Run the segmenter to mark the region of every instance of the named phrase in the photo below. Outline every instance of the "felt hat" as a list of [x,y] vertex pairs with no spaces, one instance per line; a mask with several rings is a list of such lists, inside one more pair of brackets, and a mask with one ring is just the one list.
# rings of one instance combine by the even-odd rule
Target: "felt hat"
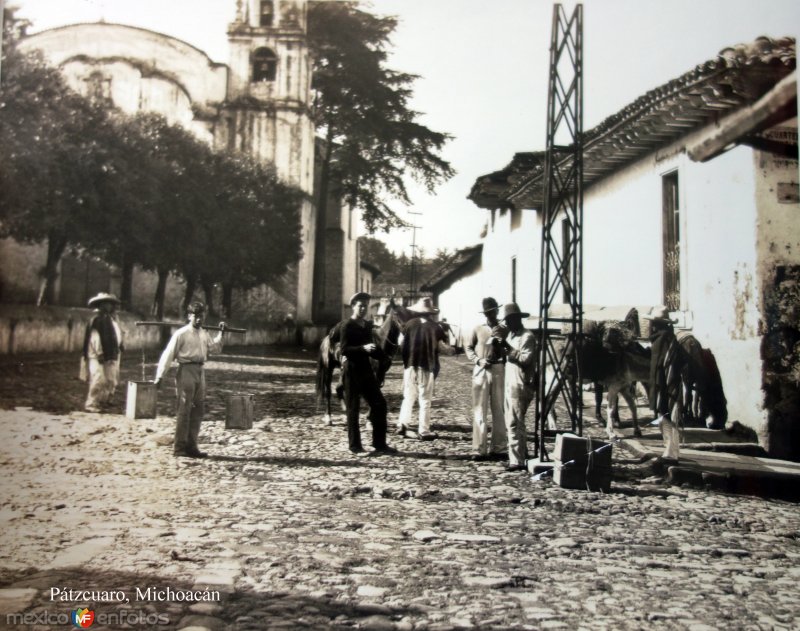
[[106,302],[110,302],[118,304],[121,302],[114,294],[107,293],[105,292],[101,292],[96,295],[88,300],[88,306],[92,307],[101,303]]
[[480,312],[485,314],[492,311],[498,310],[499,306],[497,302],[493,297],[487,297],[482,300],[482,309],[484,309]]
[[522,319],[526,318],[530,316],[530,314],[526,312],[522,312],[516,302],[512,302],[504,305],[502,317],[499,319],[504,320],[511,315],[518,315]]
[[422,297],[414,304],[407,308],[414,313],[425,313],[434,314],[440,311],[433,304],[433,300],[429,297]]
[[643,315],[642,318],[648,320],[660,322],[677,323],[677,319],[671,319],[669,316],[669,311],[666,306],[661,305],[652,308],[649,314]]
[[349,304],[351,306],[353,306],[355,302],[360,301],[366,301],[368,302],[371,298],[370,294],[366,292],[357,292],[350,297]]

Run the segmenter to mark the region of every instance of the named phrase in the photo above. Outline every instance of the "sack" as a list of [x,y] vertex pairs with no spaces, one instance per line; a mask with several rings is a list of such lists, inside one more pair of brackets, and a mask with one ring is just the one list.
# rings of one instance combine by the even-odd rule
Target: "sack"
[[85,356],[81,356],[79,370],[79,374],[78,376],[79,380],[86,382],[88,379],[88,372],[86,360]]

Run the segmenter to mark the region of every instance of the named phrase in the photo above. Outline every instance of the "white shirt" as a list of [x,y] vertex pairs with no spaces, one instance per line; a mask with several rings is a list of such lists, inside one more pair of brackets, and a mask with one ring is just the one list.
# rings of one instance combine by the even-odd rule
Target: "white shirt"
[[156,381],[160,380],[175,360],[180,364],[189,363],[204,363],[207,359],[209,354],[220,352],[222,348],[222,332],[213,340],[206,330],[187,324],[175,332],[161,355],[156,374]]

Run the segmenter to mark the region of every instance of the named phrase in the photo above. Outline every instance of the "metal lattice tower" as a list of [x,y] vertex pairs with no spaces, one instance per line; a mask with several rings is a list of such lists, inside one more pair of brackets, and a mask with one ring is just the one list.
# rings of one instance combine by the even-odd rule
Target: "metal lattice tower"
[[[545,439],[567,430],[582,435],[582,406],[580,364],[583,302],[582,288],[583,164],[583,98],[582,41],[583,7],[578,3],[569,19],[560,4],[555,4],[553,13],[548,100],[547,144],[543,201],[540,279],[540,372],[535,416],[538,458],[548,460]],[[564,403],[571,422],[569,429],[554,427],[550,423],[556,403],[559,399]],[[552,309],[555,304],[564,304],[563,312]]]

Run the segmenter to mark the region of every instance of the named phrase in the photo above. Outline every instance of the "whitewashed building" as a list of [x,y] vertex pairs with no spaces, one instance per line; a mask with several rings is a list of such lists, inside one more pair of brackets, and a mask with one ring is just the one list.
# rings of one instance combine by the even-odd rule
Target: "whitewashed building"
[[[585,134],[584,254],[583,292],[586,311],[605,306],[668,305],[680,328],[688,329],[716,355],[728,402],[729,418],[753,429],[773,456],[800,458],[800,203],[797,151],[797,95],[794,40],[761,38],[752,43],[723,50],[718,57],[647,93]],[[467,300],[461,297],[451,270],[451,288],[441,292],[440,305],[461,302],[472,305],[487,293],[502,302],[514,298],[523,309],[537,314],[539,305],[543,152],[517,154],[505,169],[477,178],[469,199],[490,213],[478,281],[472,272],[463,275],[473,288]]]

